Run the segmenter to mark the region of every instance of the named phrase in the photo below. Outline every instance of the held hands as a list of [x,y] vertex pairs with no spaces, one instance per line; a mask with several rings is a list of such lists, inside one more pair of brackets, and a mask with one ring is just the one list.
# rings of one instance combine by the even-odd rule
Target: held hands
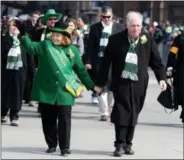
[[168,78],[169,77],[172,77],[173,69],[172,67],[168,67],[167,70],[166,74]]
[[165,81],[163,80],[162,79],[159,83],[159,85],[162,91],[165,91],[167,89],[167,85]]
[[85,65],[86,69],[90,69],[88,70],[92,69],[92,68],[91,64],[87,64]]
[[98,94],[100,94],[101,93],[103,89],[99,87],[95,86],[94,89],[94,91]]

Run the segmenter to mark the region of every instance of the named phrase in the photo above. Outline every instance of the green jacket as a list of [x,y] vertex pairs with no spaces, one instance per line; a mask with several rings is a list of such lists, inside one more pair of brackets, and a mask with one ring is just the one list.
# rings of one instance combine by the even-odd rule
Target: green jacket
[[[48,48],[51,44],[52,48],[54,46],[57,50],[59,46],[55,47],[51,40],[47,40],[39,42],[32,42],[29,37],[29,36],[26,35],[20,39],[21,43],[25,49],[29,54],[34,55],[34,54],[38,55],[39,62],[38,67],[36,74],[35,80],[33,85],[32,94],[32,100],[36,101],[53,105],[55,104],[58,105],[68,105],[72,106],[74,105],[75,97],[73,96],[67,91],[66,90],[64,86],[63,76],[62,76],[58,66],[61,62],[59,58],[57,61],[54,61]],[[71,64],[73,69],[81,81],[85,86],[88,90],[92,90],[94,88],[94,84],[90,77],[89,76],[87,71],[81,60],[79,54],[79,50],[73,45],[68,46],[70,47],[61,48],[63,49],[65,54],[72,50],[74,54],[74,55],[71,59]]]

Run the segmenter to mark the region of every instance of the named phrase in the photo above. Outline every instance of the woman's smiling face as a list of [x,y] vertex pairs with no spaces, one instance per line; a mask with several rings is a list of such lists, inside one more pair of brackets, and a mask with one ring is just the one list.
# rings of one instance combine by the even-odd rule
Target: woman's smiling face
[[63,39],[63,35],[62,34],[57,32],[53,32],[52,35],[52,42],[56,45],[61,45]]

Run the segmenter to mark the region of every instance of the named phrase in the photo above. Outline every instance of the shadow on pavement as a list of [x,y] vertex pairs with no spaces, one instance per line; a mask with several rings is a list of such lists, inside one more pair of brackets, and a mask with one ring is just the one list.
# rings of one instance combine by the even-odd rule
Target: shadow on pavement
[[34,110],[29,110],[23,109],[19,112],[22,113],[20,112],[25,113],[37,113],[37,108]]
[[[2,147],[2,152],[9,152],[20,153],[36,154],[52,155],[56,155],[60,156],[60,151],[57,147],[57,151],[55,153],[49,154],[45,152],[47,148],[39,147]],[[103,151],[89,150],[85,150],[71,149],[71,154],[77,155],[75,154],[88,155],[101,155],[112,156],[113,154],[111,152],[107,151]],[[2,157],[3,157],[3,153],[2,153]],[[69,154],[68,158],[70,156]]]
[[[46,148],[40,147],[2,147],[2,152],[7,152],[22,153],[37,154],[43,154],[47,155],[46,150],[48,148],[44,147]],[[51,154],[55,155],[54,154],[58,155],[58,153],[56,152]],[[2,155],[3,157],[3,154]]]
[[27,118],[40,118],[40,115],[38,113],[32,114],[24,114],[20,112],[19,117],[22,118],[20,117]]
[[90,114],[99,115],[98,111],[96,112],[92,112],[88,111],[90,112],[78,111],[72,111],[72,113],[79,114]]
[[76,102],[75,105],[79,105],[89,107],[98,107],[98,105],[97,104],[93,104],[88,102]]
[[84,116],[86,117],[82,116],[72,116],[72,119],[83,120],[96,120],[100,117],[94,116]]
[[138,124],[138,125],[147,126],[161,127],[166,127],[179,128],[183,128],[184,127],[183,124],[167,124],[153,123],[149,123],[141,122],[139,123]]

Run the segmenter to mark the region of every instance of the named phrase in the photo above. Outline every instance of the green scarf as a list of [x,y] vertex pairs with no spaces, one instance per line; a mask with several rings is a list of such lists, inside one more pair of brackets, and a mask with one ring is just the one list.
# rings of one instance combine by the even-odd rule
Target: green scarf
[[111,31],[110,28],[103,27],[105,28],[103,29],[100,41],[100,50],[98,56],[100,57],[104,57],[104,52],[106,47],[108,43],[109,36],[111,35]]
[[138,69],[138,58],[136,52],[136,47],[138,43],[139,39],[138,39],[134,42],[132,43],[130,39],[128,38],[130,44],[128,52],[126,56],[125,61],[124,69],[122,73],[121,77],[125,79],[129,79],[134,81],[138,81],[138,75],[137,77]]
[[[67,56],[65,52],[63,51],[61,47],[57,46],[53,46],[51,41],[47,41],[47,47],[50,52],[50,53],[52,57],[59,69],[62,74],[62,79],[60,81],[65,85],[65,89],[71,94],[75,97],[81,96],[80,95],[83,89],[83,85],[77,80],[77,76],[73,70],[71,64],[70,60]],[[73,54],[72,50],[69,50],[70,53],[69,53],[71,57],[69,58],[74,58],[74,52]]]
[[13,41],[13,45],[10,49],[8,53],[7,62],[6,69],[19,70],[19,68],[23,67],[23,64],[21,56],[20,43],[19,39],[17,38],[18,34],[17,36],[13,36],[9,31],[9,35],[12,37]]

